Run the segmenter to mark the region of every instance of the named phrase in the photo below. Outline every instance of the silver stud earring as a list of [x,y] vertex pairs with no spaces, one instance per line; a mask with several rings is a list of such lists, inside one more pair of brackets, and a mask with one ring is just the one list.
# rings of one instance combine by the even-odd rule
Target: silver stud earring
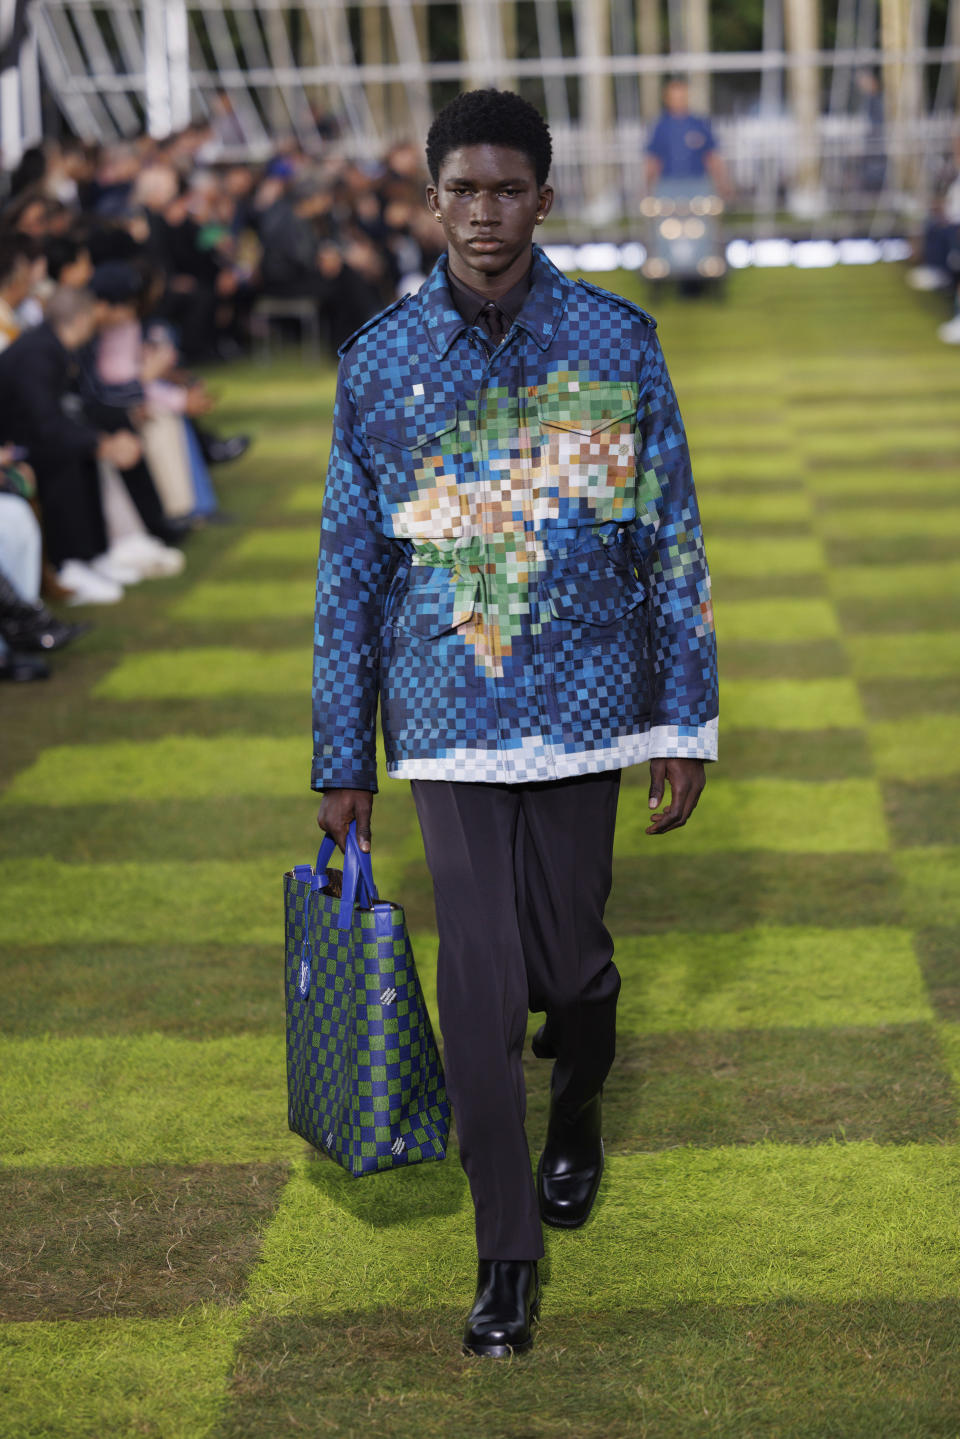
[[536,223],[539,224],[543,222],[544,217],[541,213],[536,216]]
[[442,216],[441,212],[437,211],[438,212],[434,212],[435,218],[438,222],[442,222]]

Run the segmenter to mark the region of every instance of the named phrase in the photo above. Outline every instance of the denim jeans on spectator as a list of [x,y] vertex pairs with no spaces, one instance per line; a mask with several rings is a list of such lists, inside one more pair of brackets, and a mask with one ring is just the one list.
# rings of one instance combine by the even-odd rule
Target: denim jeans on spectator
[[[0,494],[0,569],[22,597],[32,603],[39,598],[41,578],[42,544],[40,528],[34,512],[27,501],[16,495]],[[0,636],[0,661],[8,652],[5,641]]]

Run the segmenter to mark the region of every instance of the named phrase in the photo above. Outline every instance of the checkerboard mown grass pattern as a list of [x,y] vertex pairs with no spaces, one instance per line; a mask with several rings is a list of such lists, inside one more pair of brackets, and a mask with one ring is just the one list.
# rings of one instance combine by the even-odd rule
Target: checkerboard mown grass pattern
[[[618,1062],[605,1095],[608,1166],[595,1218],[582,1233],[549,1235],[543,1322],[532,1357],[508,1366],[463,1363],[456,1340],[474,1278],[469,1196],[456,1159],[359,1181],[310,1156],[284,1125],[281,871],[312,858],[314,801],[306,791],[312,577],[333,372],[239,365],[219,377],[225,419],[256,428],[256,447],[221,478],[225,504],[240,522],[194,538],[185,576],[137,589],[59,664],[52,684],[3,694],[0,823],[2,1237],[0,1241],[0,1432],[14,1436],[274,1436],[280,1432],[460,1438],[956,1435],[960,1430],[960,1141],[960,881],[958,744],[960,463],[956,354],[936,345],[933,315],[889,268],[735,275],[726,304],[662,302],[657,314],[690,434],[715,585],[722,682],[722,746],[699,812],[683,833],[648,841],[644,771],[625,773],[610,920],[624,977]],[[375,857],[380,891],[404,902],[429,1003],[434,1005],[433,907],[407,787],[387,781],[375,807]],[[529,1060],[530,1132],[537,1146],[546,1118],[547,1067]]]

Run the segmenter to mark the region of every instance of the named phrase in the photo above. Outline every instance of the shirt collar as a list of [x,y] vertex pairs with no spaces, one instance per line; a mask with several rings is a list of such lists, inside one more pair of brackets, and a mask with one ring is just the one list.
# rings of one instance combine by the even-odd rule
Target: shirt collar
[[[468,325],[475,325],[489,298],[477,292],[455,276],[448,264],[447,273],[447,286],[456,307]],[[507,329],[518,315],[528,295],[532,281],[532,270],[532,266],[511,289],[494,302],[507,321]]]
[[[514,322],[526,330],[541,349],[546,349],[551,342],[562,318],[570,282],[550,261],[540,246],[534,244],[530,289]],[[423,308],[427,332],[438,356],[445,355],[454,341],[468,326],[452,299],[447,278],[447,257],[445,253],[440,258],[417,296]]]

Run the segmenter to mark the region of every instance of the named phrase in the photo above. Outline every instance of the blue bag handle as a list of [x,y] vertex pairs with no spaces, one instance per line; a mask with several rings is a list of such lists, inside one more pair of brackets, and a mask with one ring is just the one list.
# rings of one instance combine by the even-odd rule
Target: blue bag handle
[[[345,850],[341,901],[338,917],[338,929],[349,929],[353,922],[353,910],[358,901],[366,907],[372,906],[379,898],[372,872],[372,864],[369,852],[361,850],[357,838],[355,821],[349,824]],[[336,848],[336,841],[327,834],[322,842],[318,854],[315,873],[318,880],[325,874],[327,866]]]

